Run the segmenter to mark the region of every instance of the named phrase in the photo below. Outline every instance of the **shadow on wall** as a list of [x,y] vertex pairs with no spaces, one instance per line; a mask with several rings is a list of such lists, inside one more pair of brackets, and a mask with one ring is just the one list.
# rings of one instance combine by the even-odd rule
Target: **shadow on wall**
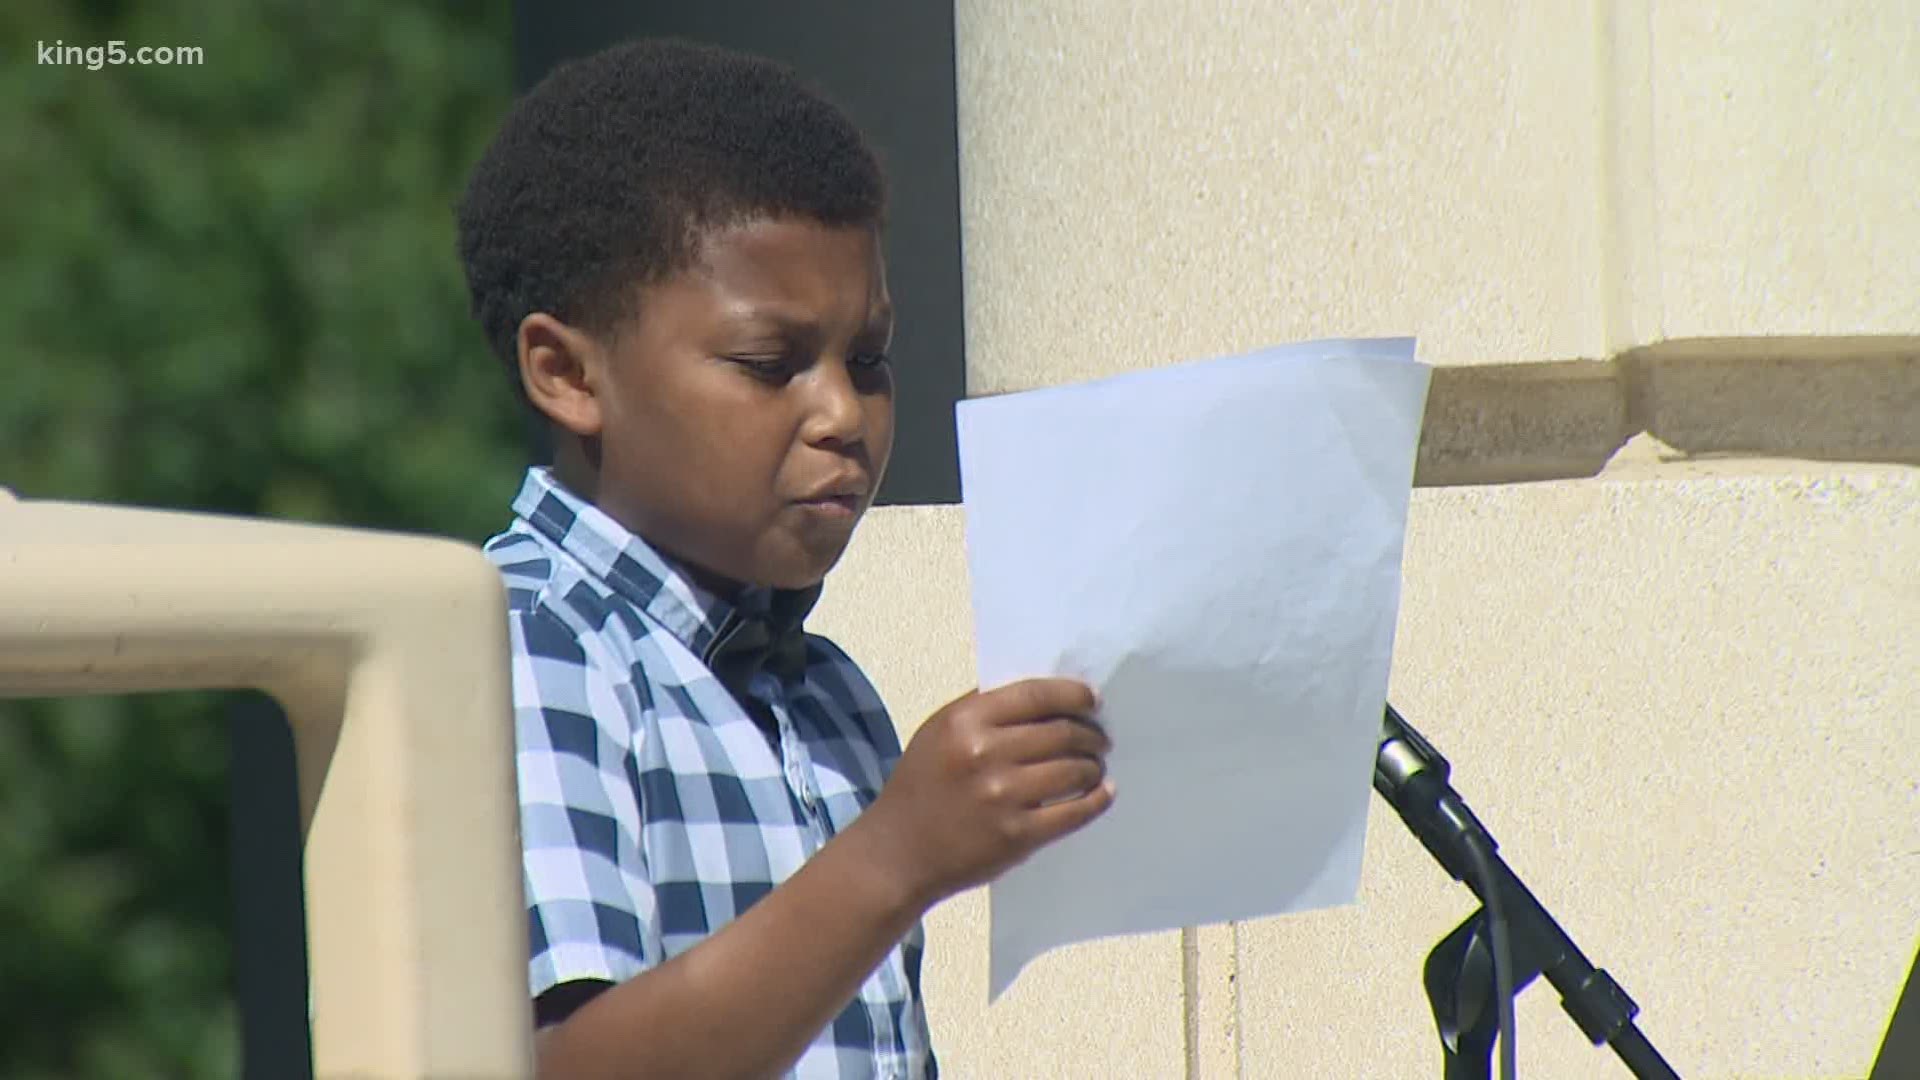
[[1920,465],[1920,336],[1675,340],[1628,351],[1613,360],[1439,367],[1433,372],[1415,481],[1417,486],[1447,486],[1590,477],[1606,469],[1629,440],[1644,433],[1655,440],[1640,463],[1693,462],[1730,457],[1795,459]]

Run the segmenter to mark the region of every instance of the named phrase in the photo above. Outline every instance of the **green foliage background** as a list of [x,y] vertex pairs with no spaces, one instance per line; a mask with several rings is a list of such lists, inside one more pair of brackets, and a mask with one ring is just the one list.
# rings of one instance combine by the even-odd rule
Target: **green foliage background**
[[[512,404],[466,308],[450,213],[466,173],[511,98],[510,14],[507,2],[232,0],[169,4],[11,0],[0,6],[0,482],[23,497],[95,500],[436,532],[478,541],[499,527],[524,459]],[[0,703],[0,1077],[228,1077],[238,1072],[228,913],[226,735],[218,701],[202,694]],[[41,66],[37,43],[106,44],[201,46],[200,66]]]

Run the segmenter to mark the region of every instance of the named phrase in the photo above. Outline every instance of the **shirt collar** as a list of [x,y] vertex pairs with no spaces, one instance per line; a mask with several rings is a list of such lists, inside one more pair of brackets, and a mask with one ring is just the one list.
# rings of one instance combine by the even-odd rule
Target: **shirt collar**
[[798,627],[818,599],[821,587],[789,591],[750,584],[732,602],[706,589],[652,545],[562,485],[548,467],[530,467],[512,506],[514,513],[600,579],[606,586],[664,627],[704,661],[710,661],[714,646],[739,622],[757,617]]

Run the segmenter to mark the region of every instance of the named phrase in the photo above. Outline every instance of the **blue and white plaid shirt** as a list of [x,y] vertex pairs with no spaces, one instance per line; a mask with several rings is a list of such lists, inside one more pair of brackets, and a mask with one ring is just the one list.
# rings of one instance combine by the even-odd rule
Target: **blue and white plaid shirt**
[[[767,670],[753,674],[745,692],[770,715],[764,730],[729,692],[711,668],[716,647],[745,616],[773,608],[775,593],[756,587],[731,604],[704,590],[632,533],[538,468],[530,470],[513,504],[516,521],[485,547],[507,582],[532,995],[579,980],[621,982],[671,959],[722,927],[792,874],[876,797],[901,749],[882,701],[856,665],[828,639],[807,634],[803,674],[788,681]],[[863,983],[857,997],[809,1046],[790,1075],[801,1078],[936,1077],[919,983],[924,931],[918,926]]]

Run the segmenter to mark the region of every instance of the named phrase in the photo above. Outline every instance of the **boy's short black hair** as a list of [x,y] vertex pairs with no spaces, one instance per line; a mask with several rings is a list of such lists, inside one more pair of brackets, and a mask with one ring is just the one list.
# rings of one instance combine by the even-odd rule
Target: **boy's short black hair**
[[760,57],[672,39],[633,41],[559,66],[514,105],[474,170],[457,209],[458,243],[475,316],[523,397],[517,366],[517,327],[530,312],[543,311],[597,333],[610,332],[632,315],[639,286],[658,281],[692,264],[703,232],[763,216],[804,216],[832,226],[884,225],[886,189],[878,157],[848,117],[788,67]]

